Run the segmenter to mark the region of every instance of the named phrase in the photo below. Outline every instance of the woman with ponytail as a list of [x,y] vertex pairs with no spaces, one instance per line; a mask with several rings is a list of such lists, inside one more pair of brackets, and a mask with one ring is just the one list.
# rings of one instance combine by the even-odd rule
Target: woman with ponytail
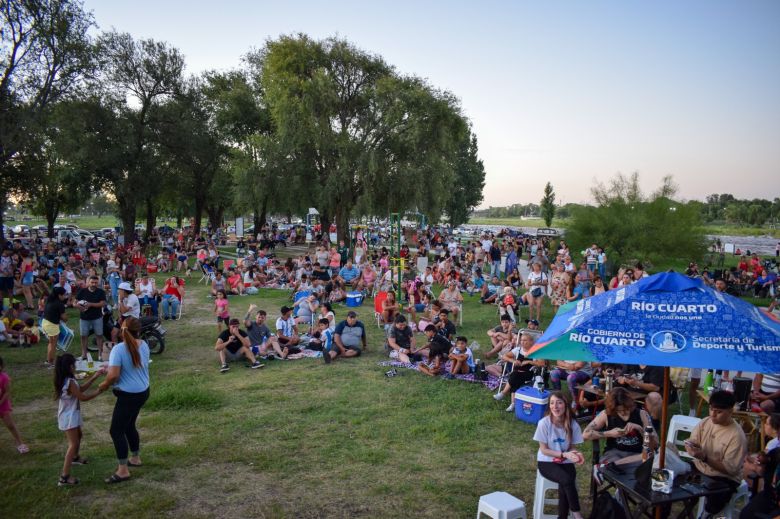
[[116,451],[118,462],[118,467],[114,474],[105,480],[108,484],[123,482],[130,478],[129,466],[136,467],[141,466],[139,434],[136,427],[136,421],[139,413],[149,396],[149,377],[148,368],[150,351],[145,341],[139,340],[141,325],[137,318],[129,317],[122,323],[121,334],[122,342],[115,345],[111,351],[107,378],[100,386],[100,390],[106,390],[113,384],[113,392],[117,398],[111,421],[110,432]]

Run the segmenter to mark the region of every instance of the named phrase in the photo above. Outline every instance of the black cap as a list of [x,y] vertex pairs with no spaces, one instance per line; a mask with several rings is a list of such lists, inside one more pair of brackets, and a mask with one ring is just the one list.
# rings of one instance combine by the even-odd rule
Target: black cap
[[533,324],[537,326],[539,325],[539,324],[538,320],[534,319],[527,319],[525,320],[526,324]]

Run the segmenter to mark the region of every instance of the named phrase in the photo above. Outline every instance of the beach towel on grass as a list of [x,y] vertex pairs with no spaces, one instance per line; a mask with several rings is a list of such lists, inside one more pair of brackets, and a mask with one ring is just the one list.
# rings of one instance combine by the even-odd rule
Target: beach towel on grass
[[[456,379],[474,383],[480,383],[492,391],[497,389],[499,385],[499,379],[491,374],[488,374],[487,380],[483,381],[476,378],[475,374],[471,373],[464,375],[454,375]],[[399,368],[404,368],[419,371],[418,366],[419,363],[405,363],[398,361],[383,361],[379,362],[379,366],[389,366]],[[443,374],[438,376],[442,378],[444,373],[448,372],[451,362],[449,361],[445,364]]]

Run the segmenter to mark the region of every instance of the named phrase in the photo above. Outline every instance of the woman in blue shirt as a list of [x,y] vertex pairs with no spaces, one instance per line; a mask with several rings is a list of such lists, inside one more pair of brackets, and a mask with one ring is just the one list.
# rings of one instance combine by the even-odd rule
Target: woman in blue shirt
[[[107,377],[99,388],[104,391],[113,384],[113,392],[117,398],[111,421],[110,432],[116,451],[118,462],[118,467],[114,474],[105,480],[108,484],[123,482],[130,478],[129,466],[141,466],[141,460],[139,456],[140,440],[136,425],[138,415],[149,396],[149,377],[148,368],[150,351],[146,342],[138,339],[141,327],[139,319],[128,317],[123,323],[121,331],[123,342],[116,344],[111,350]],[[128,449],[131,455],[128,460]]]

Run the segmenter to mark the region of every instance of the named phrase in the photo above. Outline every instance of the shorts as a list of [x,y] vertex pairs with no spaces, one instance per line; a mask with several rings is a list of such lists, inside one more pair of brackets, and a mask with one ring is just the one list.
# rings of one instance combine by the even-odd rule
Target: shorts
[[185,256],[181,255],[183,256],[178,256],[177,259],[180,262],[186,262],[187,260],[187,256]]
[[228,361],[236,361],[240,360],[245,357],[244,353],[239,349],[239,350],[235,352],[231,352],[231,351],[226,349],[225,352],[227,362]]
[[701,377],[702,369],[700,368],[693,368],[695,369],[690,369],[690,378],[693,379],[699,379],[700,381]]
[[217,316],[216,321],[218,324],[224,322],[225,326],[229,326],[230,317],[229,316],[223,317]]
[[349,350],[356,351],[359,357],[360,353],[361,355],[362,350],[360,346],[356,345],[349,345],[345,344],[343,345],[345,349],[345,350]]
[[[423,360],[423,356],[418,353],[408,353],[407,356],[411,362],[419,362]],[[392,349],[389,354],[389,358],[397,360],[399,357],[398,350]]]
[[93,320],[86,320],[80,319],[80,324],[79,322],[81,336],[85,336],[89,335],[90,331],[94,331],[96,336],[103,336],[103,318],[98,318]]
[[44,318],[41,323],[41,327],[46,335],[49,337],[57,337],[60,333],[60,325],[52,323]]
[[22,281],[22,285],[25,286],[30,286],[32,285],[34,281],[34,277],[32,272],[30,271],[31,272],[26,272],[23,276]]
[[2,291],[9,292],[13,290],[14,285],[14,281],[13,277],[0,277],[0,291]]
[[416,312],[422,312],[426,309],[426,305],[422,303],[419,303],[414,305],[414,308]]

